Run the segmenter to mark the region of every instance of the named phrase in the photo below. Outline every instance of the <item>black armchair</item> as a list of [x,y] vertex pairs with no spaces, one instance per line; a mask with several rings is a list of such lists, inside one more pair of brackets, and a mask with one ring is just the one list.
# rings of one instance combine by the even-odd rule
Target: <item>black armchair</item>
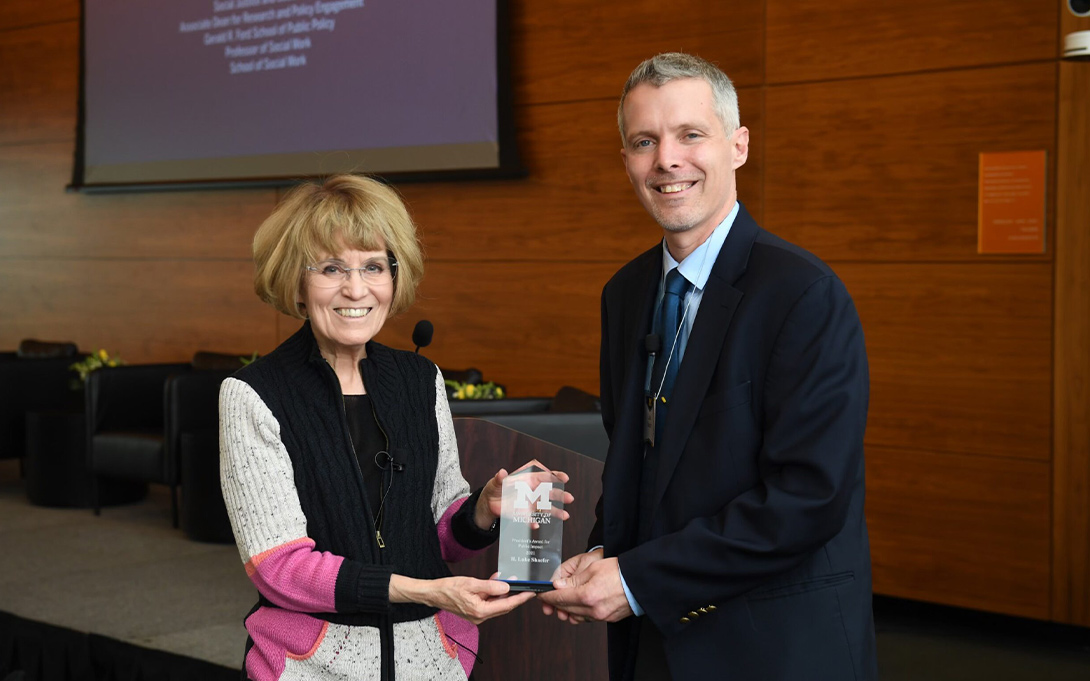
[[25,359],[68,359],[75,362],[79,353],[76,343],[68,341],[43,341],[35,339],[22,339],[16,353],[17,357]]
[[165,402],[166,458],[178,462],[182,493],[181,506],[181,526],[189,538],[205,542],[229,543],[233,541],[233,535],[219,483],[219,434],[218,397],[221,382],[241,365],[236,356],[229,369],[212,369],[175,375],[167,380]]
[[479,384],[483,382],[483,377],[481,372],[477,369],[472,367],[462,370],[449,369],[440,367],[440,370],[445,380],[452,380],[468,384]]
[[554,413],[574,413],[601,412],[601,403],[599,397],[578,388],[570,386],[562,386],[551,401],[548,411]]
[[173,527],[178,527],[178,492],[179,472],[174,450],[165,446],[164,425],[165,387],[169,376],[190,372],[191,365],[186,363],[133,365],[99,369],[89,375],[85,388],[88,466],[92,477],[92,501],[95,514],[100,514],[99,478],[116,478],[169,485],[170,489]]
[[73,343],[23,340],[17,352],[0,353],[0,459],[20,458],[24,455],[26,441],[25,418],[27,411],[78,411],[82,402],[82,395],[70,387],[75,375],[68,366],[84,357]]

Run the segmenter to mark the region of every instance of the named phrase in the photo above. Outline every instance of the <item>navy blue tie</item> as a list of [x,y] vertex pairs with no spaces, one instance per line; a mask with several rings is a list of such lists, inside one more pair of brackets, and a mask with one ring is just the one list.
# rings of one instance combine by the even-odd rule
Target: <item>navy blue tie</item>
[[[666,275],[664,295],[658,317],[660,326],[656,330],[662,340],[660,357],[653,375],[661,384],[656,403],[655,442],[659,443],[673,387],[681,360],[679,347],[676,347],[675,339],[679,339],[678,330],[683,319],[685,293],[689,287],[689,283],[675,267]],[[659,386],[656,381],[652,386],[652,391]]]

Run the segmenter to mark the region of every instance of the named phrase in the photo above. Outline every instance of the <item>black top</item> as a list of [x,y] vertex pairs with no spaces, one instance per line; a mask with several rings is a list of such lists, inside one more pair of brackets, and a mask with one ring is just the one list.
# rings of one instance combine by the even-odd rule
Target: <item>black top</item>
[[349,431],[355,452],[363,476],[369,511],[374,519],[378,514],[385,489],[383,471],[379,464],[389,468],[386,457],[378,453],[387,451],[386,438],[376,420],[369,395],[344,395],[345,412]]

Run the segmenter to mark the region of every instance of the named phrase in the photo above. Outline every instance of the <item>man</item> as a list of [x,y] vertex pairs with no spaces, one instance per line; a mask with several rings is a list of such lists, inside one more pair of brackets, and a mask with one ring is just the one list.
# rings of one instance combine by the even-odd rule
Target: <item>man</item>
[[692,679],[839,681],[876,678],[869,547],[864,516],[863,438],[868,400],[868,374],[862,329],[850,297],[836,275],[815,256],[762,230],[737,200],[735,172],[748,159],[749,131],[740,126],[736,94],[726,74],[700,58],[675,53],[656,56],[637,67],[624,87],[618,115],[625,169],[640,201],[664,230],[664,241],[623,267],[605,286],[602,298],[601,392],[603,418],[610,444],[589,552],[564,562],[555,581],[556,591],[542,595],[545,611],[575,623],[588,619],[608,621],[611,680]]

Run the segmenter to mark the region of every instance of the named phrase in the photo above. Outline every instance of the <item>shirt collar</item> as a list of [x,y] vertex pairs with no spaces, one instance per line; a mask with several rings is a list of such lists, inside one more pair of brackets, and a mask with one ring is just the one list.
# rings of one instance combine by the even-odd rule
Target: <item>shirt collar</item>
[[682,276],[698,290],[703,290],[733,223],[740,210],[740,204],[737,200],[731,211],[715,229],[711,235],[679,264],[670,253],[664,237],[662,243],[663,269],[664,275],[677,266]]

